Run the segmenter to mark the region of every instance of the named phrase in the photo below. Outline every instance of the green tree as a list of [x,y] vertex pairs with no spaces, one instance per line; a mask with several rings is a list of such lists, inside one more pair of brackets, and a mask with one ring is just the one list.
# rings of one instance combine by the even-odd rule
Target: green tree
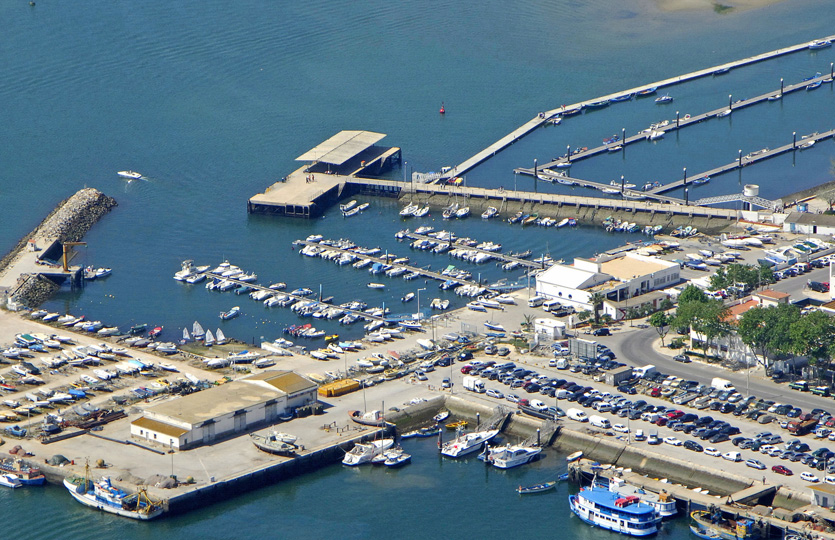
[[605,300],[605,296],[599,292],[594,292],[590,297],[589,301],[593,308],[594,320],[595,324],[599,324],[600,320],[600,310]]
[[695,302],[705,302],[709,299],[701,289],[693,285],[688,285],[679,296],[678,300],[679,306]]
[[801,317],[790,328],[790,335],[792,343],[792,350],[795,354],[807,356],[811,364],[815,366],[819,378],[828,370],[832,355],[835,351],[835,324],[830,316],[820,311],[815,310]]
[[705,337],[704,350],[706,351],[717,338],[728,335],[731,331],[731,327],[727,317],[728,309],[721,300],[714,300],[712,299],[705,303],[696,307],[700,308],[694,314],[692,326],[695,331]]
[[649,324],[655,328],[661,339],[662,343],[662,347],[665,346],[664,341],[665,337],[669,331],[671,318],[663,311],[657,311],[650,316],[648,320]]
[[743,342],[757,355],[762,357],[757,361],[770,371],[770,357],[774,352],[790,353],[793,344],[790,335],[790,327],[800,319],[800,310],[796,306],[788,304],[780,304],[774,307],[755,307],[743,313],[738,323],[737,332]]

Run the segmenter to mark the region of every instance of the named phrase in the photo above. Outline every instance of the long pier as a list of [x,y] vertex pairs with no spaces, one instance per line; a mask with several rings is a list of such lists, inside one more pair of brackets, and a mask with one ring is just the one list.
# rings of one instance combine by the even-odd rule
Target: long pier
[[417,196],[429,196],[438,195],[463,197],[465,199],[481,199],[487,203],[494,202],[501,205],[510,202],[525,204],[551,204],[559,208],[566,207],[602,209],[609,209],[613,211],[639,212],[652,214],[675,215],[736,220],[738,216],[737,211],[732,209],[703,207],[672,202],[668,204],[657,202],[556,194],[514,191],[462,186],[450,186],[443,184],[417,184],[375,179],[354,178],[351,182],[361,189],[372,193],[383,192],[397,195],[410,194]]
[[[809,41],[738,60],[662,80],[626,90],[620,91],[588,100],[568,105],[542,113],[471,157],[441,175],[437,181],[442,182],[459,175],[463,174],[517,141],[545,123],[567,111],[582,109],[588,105],[647,91],[655,88],[659,89],[708,76],[724,73],[734,68],[750,65],[804,50],[808,50]],[[820,39],[835,40],[835,35]]]
[[[452,249],[457,248],[474,251],[490,255],[494,258],[505,263],[514,262],[522,266],[529,268],[543,268],[543,262],[537,262],[519,258],[508,255],[471,246],[457,244],[453,241],[448,243]],[[430,236],[413,233],[408,233],[405,237],[415,240],[425,240],[438,243],[447,243]]]
[[[398,264],[391,267],[400,267],[404,268],[408,271],[442,282],[447,281],[452,281],[462,285],[474,285],[480,287],[484,286],[473,281],[444,275],[440,273],[406,264]],[[332,246],[324,246],[328,250],[352,255],[360,259],[369,260],[373,262],[384,264],[389,264],[386,259],[369,255],[361,254],[349,249],[345,249]],[[307,246],[312,245],[319,246],[318,243],[305,240],[296,240],[294,244]],[[498,292],[485,287],[485,292]]]
[[365,318],[369,320],[381,321],[385,321],[385,317],[381,316],[377,316],[361,311],[345,308],[330,303],[322,302],[313,298],[292,294],[281,290],[271,289],[269,287],[242,281],[232,278],[226,277],[210,272],[203,272],[209,278],[229,281],[239,285],[249,287],[255,290],[268,291],[276,295],[285,295],[291,297],[297,301],[314,302],[318,305],[329,308],[333,307],[341,309],[346,313],[350,313],[359,317]]

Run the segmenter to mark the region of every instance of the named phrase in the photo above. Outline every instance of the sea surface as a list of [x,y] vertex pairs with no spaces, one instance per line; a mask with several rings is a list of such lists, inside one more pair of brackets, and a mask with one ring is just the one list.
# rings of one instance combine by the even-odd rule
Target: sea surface
[[[196,319],[214,330],[219,312],[240,304],[244,315],[222,325],[226,335],[248,341],[279,337],[283,327],[300,322],[288,310],[267,310],[244,297],[209,292],[170,279],[184,258],[211,265],[227,260],[259,274],[259,281],[310,287],[341,302],[358,298],[403,312],[398,298],[421,287],[423,304],[443,294],[433,282],[388,280],[385,292],[367,290],[368,273],[298,256],[290,242],[313,233],[379,247],[436,269],[455,263],[488,280],[525,278],[488,264],[477,268],[437,255],[414,253],[393,238],[397,230],[420,222],[403,223],[394,200],[371,199],[367,213],[345,221],[336,210],[313,222],[247,215],[246,200],[298,166],[295,158],[343,128],[386,132],[383,144],[403,147],[404,169],[390,172],[390,179],[459,163],[544,110],[835,33],[835,1],[794,0],[740,13],[720,14],[710,10],[664,13],[650,0],[425,1],[189,2],[41,2],[0,3],[3,36],[0,57],[0,252],[9,249],[61,200],[88,185],[116,198],[120,205],[89,232],[74,262],[114,268],[113,276],[78,291],[63,290],[44,306],[50,310],[75,313],[124,327],[141,322],[165,326],[165,337],[173,340]],[[0,516],[19,523],[22,516],[50,516],[15,528],[15,537],[39,539],[76,537],[169,538],[331,537],[374,538],[557,536],[584,538],[608,536],[569,519],[564,485],[558,493],[520,500],[512,488],[556,476],[563,461],[554,454],[532,467],[506,473],[486,470],[480,462],[439,461],[431,443],[414,442],[414,464],[400,471],[327,469],[202,511],[152,524],[136,524],[82,510],[57,488],[0,492]],[[648,98],[614,105],[538,130],[466,175],[468,185],[532,189],[533,179],[513,176],[512,168],[546,162],[572,146],[593,146],[622,128],[633,134],[652,122],[721,107],[728,100],[753,96],[832,68],[835,50],[793,55],[668,89],[676,101],[661,107]],[[792,136],[831,129],[835,121],[832,84],[800,93],[685,129],[664,139],[577,164],[571,174],[605,182],[625,176],[628,182],[669,181],[729,162],[742,153],[788,143]],[[591,226],[568,230],[526,228],[474,218],[446,224],[435,214],[421,222],[468,236],[569,260],[609,249],[641,235],[613,235]],[[692,191],[691,197],[740,192],[742,184],[758,183],[764,197],[777,198],[831,179],[832,140],[716,179]],[[142,172],[148,180],[126,183],[114,174],[127,168]],[[357,337],[360,331],[317,322],[327,332]],[[661,536],[684,539],[685,526],[674,522]],[[544,192],[567,188],[538,184]]]

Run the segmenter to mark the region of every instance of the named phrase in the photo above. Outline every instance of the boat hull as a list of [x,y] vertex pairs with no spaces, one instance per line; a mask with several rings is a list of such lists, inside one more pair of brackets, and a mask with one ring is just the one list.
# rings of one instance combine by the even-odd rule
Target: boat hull
[[113,507],[102,501],[97,500],[94,496],[84,493],[77,492],[80,487],[64,479],[64,486],[77,501],[86,506],[124,517],[140,520],[150,520],[160,516],[163,512],[163,508],[157,508],[147,513],[139,512]]

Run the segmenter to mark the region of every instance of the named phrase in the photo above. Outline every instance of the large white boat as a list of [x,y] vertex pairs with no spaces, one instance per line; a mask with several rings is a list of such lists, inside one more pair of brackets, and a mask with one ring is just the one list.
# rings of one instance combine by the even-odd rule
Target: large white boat
[[601,483],[600,487],[605,487],[610,491],[618,494],[622,497],[633,496],[638,496],[642,503],[652,506],[662,519],[677,515],[677,511],[675,501],[668,493],[664,492],[658,494],[646,491],[634,485],[626,483],[622,478],[615,477],[610,479],[607,486]]
[[443,444],[440,451],[442,455],[455,458],[464,456],[481,450],[483,445],[498,435],[499,430],[494,429],[490,430],[481,431],[464,434],[460,432],[455,439]]
[[658,532],[657,524],[660,519],[653,507],[641,502],[637,496],[623,497],[604,488],[591,486],[582,490],[575,495],[569,495],[569,504],[572,512],[585,522],[605,529],[633,536],[648,536]]
[[500,469],[508,469],[529,463],[537,458],[542,451],[542,447],[514,445],[508,444],[507,445],[488,449],[486,459],[487,462]]
[[374,457],[383,453],[394,444],[394,439],[382,439],[364,443],[357,443],[345,456],[342,461],[343,465],[356,466],[370,462]]
[[153,519],[162,514],[164,508],[158,503],[150,500],[147,495],[142,491],[134,495],[130,495],[112,485],[108,477],[103,477],[99,480],[94,482],[87,478],[77,480],[78,484],[72,482],[68,479],[64,479],[64,486],[76,500],[87,506],[132,519],[148,520]]
[[142,174],[134,171],[128,170],[124,170],[126,171],[119,171],[117,172],[118,176],[125,178],[132,179],[140,179],[142,178]]

